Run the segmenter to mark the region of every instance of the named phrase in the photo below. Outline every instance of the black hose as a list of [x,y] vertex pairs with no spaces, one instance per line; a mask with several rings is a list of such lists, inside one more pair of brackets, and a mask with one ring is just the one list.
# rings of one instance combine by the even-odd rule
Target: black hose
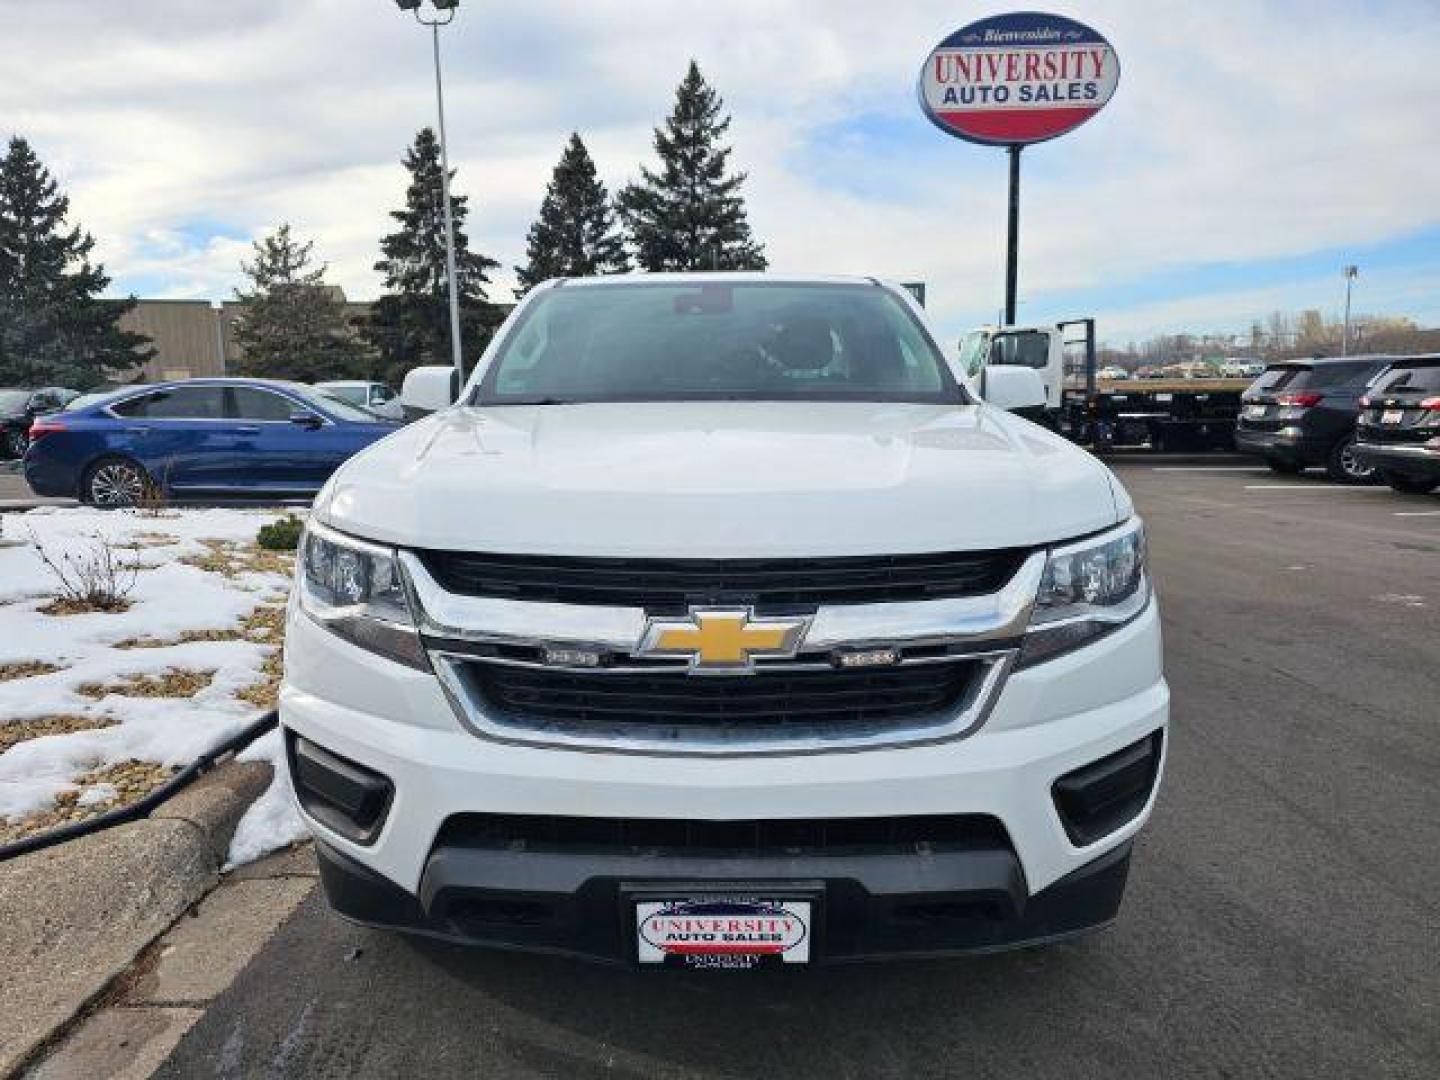
[[37,851],[143,817],[178,791],[213,769],[222,758],[243,748],[278,725],[278,711],[271,710],[241,731],[200,756],[163,784],[137,801],[96,816],[25,837],[0,846],[0,862]]

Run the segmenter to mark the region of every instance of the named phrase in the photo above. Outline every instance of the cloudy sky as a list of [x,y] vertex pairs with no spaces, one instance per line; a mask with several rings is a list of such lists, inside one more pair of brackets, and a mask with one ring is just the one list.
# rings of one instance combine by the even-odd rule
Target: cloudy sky
[[[1237,329],[1277,308],[1339,311],[1342,262],[1360,263],[1356,310],[1440,324],[1440,71],[1433,54],[1440,20],[1437,0],[1096,0],[1045,5],[1094,25],[1118,48],[1124,75],[1110,107],[1070,136],[1026,150],[1022,209],[1021,322],[1095,313],[1109,341],[1180,329]],[[507,296],[526,231],[568,132],[580,130],[612,188],[633,176],[689,58],[696,57],[733,112],[734,161],[747,171],[751,222],[777,269],[871,274],[929,283],[931,306],[947,331],[994,319],[1003,295],[1005,153],[949,139],[921,116],[914,81],[926,51],[958,25],[1007,8],[927,0],[465,0],[444,41],[452,162],[472,206],[472,241],[507,267],[492,295]],[[409,138],[435,114],[428,37],[388,0],[1,0],[6,18],[0,41],[0,124],[28,137],[72,194],[74,217],[94,234],[118,293],[218,299],[230,295],[250,240],[285,219],[314,241],[334,280],[357,299],[375,296],[377,244],[406,183],[398,161]]]

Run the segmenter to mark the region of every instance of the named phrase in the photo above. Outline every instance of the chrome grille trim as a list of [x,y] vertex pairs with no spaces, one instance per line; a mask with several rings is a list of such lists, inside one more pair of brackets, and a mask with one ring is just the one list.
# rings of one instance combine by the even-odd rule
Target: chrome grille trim
[[681,732],[658,725],[622,725],[609,730],[589,723],[582,730],[562,723],[537,722],[530,717],[522,724],[482,708],[479,695],[466,677],[465,664],[476,662],[474,656],[435,651],[430,654],[440,682],[462,725],[479,737],[513,745],[603,753],[657,756],[695,756],[711,758],[806,755],[883,750],[963,739],[983,726],[1014,663],[1016,652],[1012,649],[951,658],[980,664],[981,674],[971,682],[956,711],[918,718],[904,724],[886,724],[869,731],[795,730],[784,736],[761,738],[729,728],[691,728]]
[[[627,654],[638,648],[645,632],[646,614],[643,609],[519,601],[461,596],[444,591],[412,552],[399,553],[414,594],[421,632],[425,637],[502,644],[592,647]],[[1005,640],[1023,635],[1043,572],[1046,554],[1039,550],[1028,557],[1005,587],[994,593],[972,597],[892,603],[820,606],[802,646],[804,651],[875,644],[918,645]]]
[[[716,728],[664,729],[657,725],[629,725],[623,730],[587,725],[585,730],[537,719],[491,715],[466,677],[465,665],[477,662],[553,667],[516,658],[478,655],[466,645],[585,648],[610,653],[615,664],[601,670],[621,675],[658,667],[626,662],[643,640],[648,618],[644,609],[508,600],[457,595],[444,590],[412,552],[399,552],[421,632],[442,687],[462,726],[478,737],[509,744],[602,753],[708,757],[779,756],[880,750],[963,739],[978,730],[988,717],[1014,664],[1043,573],[1047,554],[1042,549],[1028,556],[1006,586],[991,594],[927,601],[819,606],[798,655],[793,660],[756,661],[755,670],[820,670],[830,667],[829,655],[839,649],[892,645],[900,649],[949,648],[955,655],[909,656],[900,665],[979,661],[980,671],[954,711],[878,726],[874,730],[798,731],[767,738]],[[747,678],[743,674],[706,677]]]

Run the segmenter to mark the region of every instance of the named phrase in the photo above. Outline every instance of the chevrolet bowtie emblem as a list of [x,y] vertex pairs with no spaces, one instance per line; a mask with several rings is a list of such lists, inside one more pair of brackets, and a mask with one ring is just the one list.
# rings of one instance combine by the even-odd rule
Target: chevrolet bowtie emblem
[[757,618],[749,608],[694,607],[685,618],[650,618],[638,652],[641,656],[688,656],[692,670],[706,672],[745,672],[751,670],[756,656],[789,657],[796,653],[810,622],[808,617],[780,618]]

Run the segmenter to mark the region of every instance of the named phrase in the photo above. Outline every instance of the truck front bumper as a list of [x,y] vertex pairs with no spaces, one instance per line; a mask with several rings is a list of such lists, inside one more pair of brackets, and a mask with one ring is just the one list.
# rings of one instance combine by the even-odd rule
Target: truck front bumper
[[1027,896],[1014,852],[961,852],[920,857],[898,855],[792,858],[666,859],[659,868],[651,856],[596,856],[579,852],[509,852],[438,847],[432,855],[418,898],[323,842],[317,845],[320,874],[331,908],[353,922],[461,943],[562,955],[624,966],[636,962],[635,918],[626,897],[638,884],[653,886],[660,871],[664,882],[742,883],[755,889],[794,892],[798,883],[815,901],[813,962],[823,964],[994,951],[1061,940],[1104,928],[1115,919],[1126,884],[1132,844],[1125,841],[1033,896]]
[[[1169,694],[1161,673],[1159,618],[1153,602],[1137,619],[1093,644],[1010,676],[983,728],[964,739],[892,749],[813,755],[706,759],[542,748],[489,741],[462,728],[434,675],[400,667],[353,647],[292,610],[280,714],[290,745],[315,747],[327,770],[299,765],[299,782],[329,790],[333,806],[301,797],[301,808],[318,839],[323,880],[333,907],[351,919],[476,943],[569,953],[622,963],[634,958],[633,919],[625,907],[626,890],[636,885],[783,886],[814,896],[817,930],[814,959],[819,962],[994,949],[1065,937],[1112,921],[1122,895],[1132,840],[1150,814],[1163,770]],[[459,823],[497,815],[540,823],[565,818],[607,827],[620,819],[668,824],[962,817],[978,825],[961,843],[802,854],[671,850],[663,843],[648,847],[468,842]],[[1063,782],[1137,751],[1149,756],[1130,769],[1123,813],[1098,830],[1077,826],[1064,809]]]

